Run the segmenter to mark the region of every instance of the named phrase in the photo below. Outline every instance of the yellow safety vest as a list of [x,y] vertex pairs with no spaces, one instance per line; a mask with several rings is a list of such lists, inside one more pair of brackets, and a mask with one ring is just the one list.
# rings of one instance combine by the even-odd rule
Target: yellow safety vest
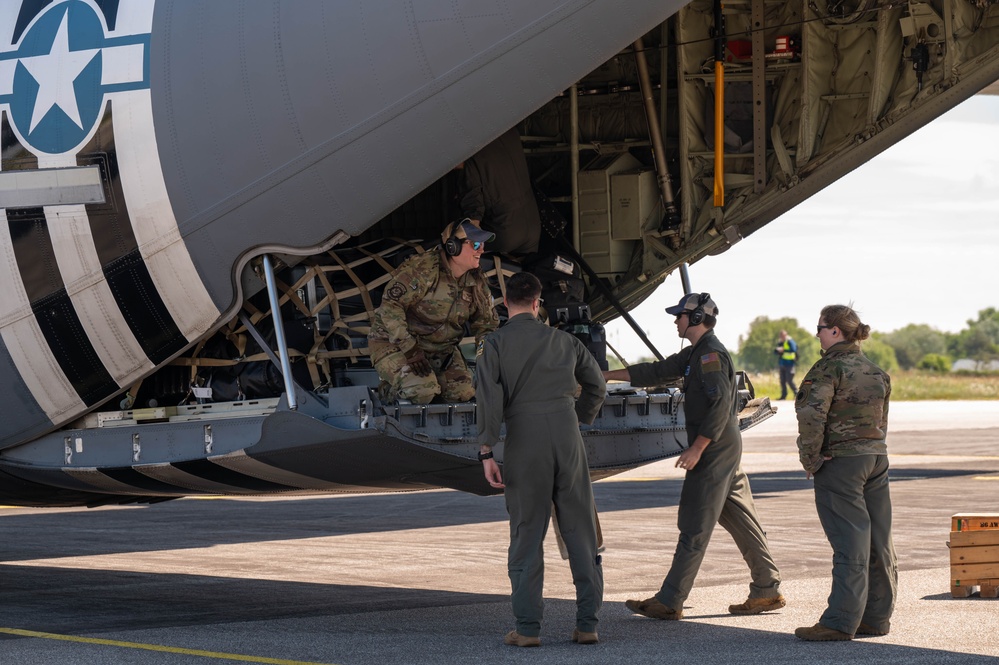
[[786,360],[793,361],[796,359],[796,353],[790,350],[790,345],[789,341],[785,341],[783,344],[784,351],[781,357],[782,360]]

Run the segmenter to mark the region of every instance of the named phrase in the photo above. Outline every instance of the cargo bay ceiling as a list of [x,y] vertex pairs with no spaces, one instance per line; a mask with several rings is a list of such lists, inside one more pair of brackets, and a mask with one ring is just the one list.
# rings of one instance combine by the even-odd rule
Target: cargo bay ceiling
[[[999,79],[999,8],[993,0],[938,0],[931,2],[734,0],[723,3],[723,31],[716,31],[715,2],[693,2],[519,124],[535,183],[563,208],[573,243],[627,307],[638,303],[678,266],[721,252],[935,118]],[[724,154],[719,160],[714,147],[715,63],[720,34],[724,49]],[[632,209],[616,220],[615,201],[594,204],[587,196],[614,179],[624,187]],[[604,297],[596,297],[593,306],[599,319],[617,315]],[[723,173],[723,203],[714,194],[716,172]],[[649,116],[663,138],[658,158]],[[643,68],[648,72],[643,96]]]

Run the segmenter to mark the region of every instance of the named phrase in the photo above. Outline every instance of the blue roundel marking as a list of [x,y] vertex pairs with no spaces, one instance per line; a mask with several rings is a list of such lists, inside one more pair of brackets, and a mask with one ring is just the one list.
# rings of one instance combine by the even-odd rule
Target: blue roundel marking
[[[9,96],[0,96],[0,106],[5,101],[9,102],[11,119],[19,135],[33,153],[64,154],[81,145],[98,121],[106,93],[148,88],[148,53],[149,35],[106,35],[104,25],[94,7],[83,0],[69,0],[47,8],[23,36],[16,51],[0,54],[0,57],[17,59]],[[120,52],[142,58],[141,78],[121,80]],[[115,80],[104,80],[104,66],[109,53],[114,57],[119,48],[119,65],[111,78]]]

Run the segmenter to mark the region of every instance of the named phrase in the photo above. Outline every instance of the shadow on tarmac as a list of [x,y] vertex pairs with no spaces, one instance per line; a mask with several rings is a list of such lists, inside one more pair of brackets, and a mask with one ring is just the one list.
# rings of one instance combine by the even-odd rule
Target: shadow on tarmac
[[[174,501],[153,505],[77,509],[16,514],[0,512],[0,529],[4,543],[0,552],[0,561],[11,562],[50,558],[151,551],[202,548],[219,545],[396,531],[507,521],[505,506],[501,497],[481,497],[453,491],[427,492],[254,501],[224,499]],[[594,485],[595,499],[601,513],[677,506],[683,479],[679,477],[642,480],[602,481]],[[749,475],[756,499],[798,491],[811,491],[812,482],[800,474],[783,471]],[[974,475],[978,470],[913,469],[892,469],[892,482]]]
[[[747,620],[758,626],[779,624],[779,614],[748,618],[690,612],[683,622],[661,622],[633,616],[618,602],[605,603],[601,615],[601,644],[583,647],[570,642],[575,606],[573,600],[547,599],[541,649],[518,649],[502,645],[500,636],[512,626],[507,594],[482,594],[180,575],[166,575],[12,566],[5,568],[4,602],[0,607],[0,626],[70,635],[113,634],[127,640],[129,631],[157,631],[155,639],[147,632],[142,639],[170,643],[179,640],[198,648],[215,649],[218,630],[212,626],[248,622],[252,626],[232,629],[242,635],[240,653],[279,655],[329,663],[369,664],[498,662],[544,664],[661,662],[668,663],[813,663],[871,662],[912,664],[950,662],[972,665],[994,665],[992,657],[883,643],[878,637],[839,643],[800,642],[789,633],[745,627]],[[90,645],[77,645],[76,655],[94,654]],[[0,641],[13,643],[26,638],[0,634]]]
[[[38,631],[79,634],[115,630],[130,630],[364,613],[406,608],[413,609],[444,606],[456,608],[472,604],[507,601],[507,595],[471,594],[432,590],[377,587],[176,574],[166,574],[14,565],[3,567],[3,602],[0,606],[0,625]],[[0,634],[0,640],[15,638]]]

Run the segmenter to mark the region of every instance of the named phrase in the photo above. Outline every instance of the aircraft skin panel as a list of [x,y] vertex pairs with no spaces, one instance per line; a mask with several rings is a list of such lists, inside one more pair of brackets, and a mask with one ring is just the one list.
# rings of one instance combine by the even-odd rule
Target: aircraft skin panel
[[[4,436],[23,436],[29,432],[36,433],[39,428],[65,418],[67,414],[82,412],[86,407],[54,356],[38,322],[33,313],[15,253],[7,210],[0,226],[0,246],[4,252],[0,264],[0,301],[0,333],[5,351],[11,359],[12,365],[4,365],[0,378],[5,386],[15,386],[21,380],[41,412],[31,409],[12,413],[13,427],[5,422]],[[11,366],[17,369],[10,373]]]
[[[5,282],[26,290],[24,299],[7,292],[0,302],[2,337],[14,367],[27,372],[22,380],[0,375],[5,384],[21,383],[32,394],[36,407],[18,415],[28,421],[0,434],[0,446],[23,441],[22,434],[67,422],[147,374],[204,334],[220,317],[183,243],[170,207],[157,150],[148,85],[148,45],[154,2],[149,0],[97,7],[81,0],[51,4],[26,2],[4,4],[2,31],[12,35],[0,60],[17,66],[0,71],[0,104],[11,103],[3,113],[3,170],[99,166],[106,202],[8,211],[4,219],[8,269],[17,269],[22,279]],[[50,74],[75,65],[72,89],[58,87],[63,77]],[[21,97],[36,90],[33,103],[17,103]],[[96,96],[85,87],[92,83]]]
[[[170,464],[154,464],[150,465],[138,465],[133,467],[135,471],[170,485],[195,491],[201,491],[219,494],[227,494],[242,495],[260,493],[259,489],[254,490],[205,479],[186,472]],[[286,491],[290,487],[284,487]]]
[[197,271],[187,247],[183,242],[170,206],[158,153],[152,119],[152,111],[149,90],[112,96],[114,112],[114,136],[121,188],[128,207],[132,229],[138,249],[156,289],[173,322],[188,342],[193,342],[215,323],[220,315]]
[[347,491],[348,487],[343,484],[320,480],[301,473],[298,473],[266,464],[252,457],[244,450],[240,450],[228,454],[209,458],[211,462],[247,477],[254,478],[276,484],[300,488],[313,488],[323,491]]
[[[252,13],[228,4],[186,1],[158,4],[153,23],[151,90],[156,130],[167,188],[181,231],[216,305],[226,312],[235,301],[232,266],[253,247],[315,248],[339,229],[356,235],[672,13],[681,2],[632,2],[624,13],[617,2],[571,0],[504,3],[483,1],[455,7],[452,2],[374,3],[273,2],[256,4]],[[299,38],[297,30],[323,37],[318,42]],[[451,26],[441,42],[441,22]]]
[[130,495],[135,493],[134,487],[113,479],[97,468],[76,468],[69,467],[62,470],[73,482],[67,482],[66,485],[71,485],[78,491],[94,491],[117,495]]
[[80,319],[82,326],[98,357],[119,386],[127,385],[156,367],[149,360],[128,325],[107,280],[103,276],[85,206],[59,206],[45,208],[46,223],[51,235],[54,255],[67,286],[67,292]]

